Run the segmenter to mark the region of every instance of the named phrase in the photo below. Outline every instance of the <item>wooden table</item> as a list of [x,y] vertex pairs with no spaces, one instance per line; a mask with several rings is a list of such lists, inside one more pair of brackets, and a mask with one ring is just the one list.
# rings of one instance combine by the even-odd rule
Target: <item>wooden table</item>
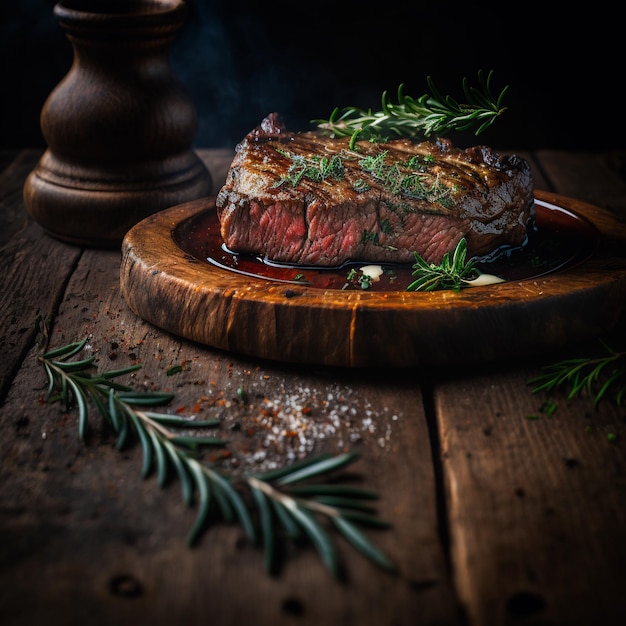
[[[620,625],[626,623],[626,430],[624,410],[609,398],[594,407],[590,397],[551,393],[556,412],[542,411],[543,394],[533,394],[528,381],[563,355],[586,356],[598,347],[595,339],[576,342],[561,352],[461,368],[380,370],[342,369],[255,360],[195,344],[162,331],[132,314],[120,293],[120,251],[76,248],[51,238],[25,213],[21,186],[41,154],[37,150],[0,152],[0,323],[0,429],[0,624],[9,625],[201,624],[422,625],[486,626],[503,624]],[[231,443],[208,451],[206,458],[227,476],[284,465],[302,454],[358,452],[361,458],[344,471],[378,493],[377,514],[392,525],[391,529],[363,531],[397,566],[395,575],[379,569],[333,534],[346,574],[344,580],[334,580],[311,547],[287,544],[285,564],[277,577],[265,574],[262,551],[247,540],[240,525],[219,522],[209,527],[193,549],[184,540],[197,515],[195,506],[184,506],[176,479],[160,488],[154,473],[141,477],[142,449],[134,440],[118,451],[113,434],[95,410],[90,411],[86,440],[79,439],[77,411],[48,403],[36,319],[51,317],[50,347],[87,338],[81,357],[94,355],[101,371],[141,363],[142,367],[122,380],[137,390],[173,391],[174,399],[161,410],[177,415],[222,421],[217,433]],[[532,163],[536,187],[591,203],[626,219],[626,152],[574,153],[547,150],[524,154]],[[200,150],[218,185],[232,156],[227,150]],[[615,349],[626,349],[619,328],[609,337]]]

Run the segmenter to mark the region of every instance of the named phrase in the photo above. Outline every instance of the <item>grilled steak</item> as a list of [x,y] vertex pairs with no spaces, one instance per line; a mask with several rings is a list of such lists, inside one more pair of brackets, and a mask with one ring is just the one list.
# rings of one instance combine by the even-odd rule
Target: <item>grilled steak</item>
[[231,251],[252,254],[274,261],[300,265],[335,266],[349,260],[372,262],[413,262],[415,251],[430,263],[439,263],[445,253],[454,249],[462,237],[466,238],[469,257],[485,255],[504,245],[521,246],[534,219],[533,183],[528,163],[518,156],[501,156],[483,145],[460,150],[445,139],[421,143],[403,138],[382,143],[358,142],[351,148],[349,138],[330,139],[317,132],[289,132],[276,113],[268,116],[237,145],[236,153],[224,185],[217,195],[216,205],[224,242]]

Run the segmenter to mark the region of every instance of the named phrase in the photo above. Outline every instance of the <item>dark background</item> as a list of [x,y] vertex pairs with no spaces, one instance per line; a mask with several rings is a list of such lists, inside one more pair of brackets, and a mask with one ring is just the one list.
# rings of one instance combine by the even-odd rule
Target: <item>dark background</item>
[[[507,3],[380,2],[373,4],[318,1],[314,3],[188,0],[189,17],[171,50],[172,66],[189,91],[198,111],[200,124],[196,147],[232,147],[269,112],[279,111],[293,130],[309,130],[311,119],[328,117],[334,107],[355,106],[378,109],[383,90],[395,95],[400,82],[408,95],[418,97],[427,91],[426,77],[430,75],[441,92],[463,101],[461,83],[465,76],[475,85],[478,70],[494,71],[494,91],[510,85],[505,101],[508,111],[479,139],[468,133],[452,137],[457,144],[486,143],[496,148],[519,149],[555,148],[592,150],[624,147],[623,67],[625,31],[615,10],[599,2],[585,4],[580,10],[565,2],[558,11],[549,4]],[[2,74],[0,108],[0,148],[45,146],[39,127],[39,114],[47,96],[68,71],[72,60],[72,48],[53,16],[54,0],[0,0],[0,61]]]

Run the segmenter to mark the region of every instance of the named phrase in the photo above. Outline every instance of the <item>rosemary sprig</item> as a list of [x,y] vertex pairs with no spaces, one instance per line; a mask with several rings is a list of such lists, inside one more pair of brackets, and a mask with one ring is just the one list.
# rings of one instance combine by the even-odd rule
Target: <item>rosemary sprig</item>
[[597,406],[609,391],[614,391],[616,404],[620,406],[626,394],[626,352],[615,350],[600,339],[601,344],[608,353],[602,356],[564,359],[544,367],[542,374],[528,381],[528,385],[533,385],[533,394],[542,391],[547,392],[562,388],[568,389],[567,398],[571,399],[582,392],[588,393],[593,399],[594,406]]
[[358,456],[352,452],[334,457],[327,455],[305,460],[285,468],[263,474],[250,475],[246,479],[259,510],[265,555],[266,569],[273,573],[276,569],[276,522],[280,523],[285,534],[294,542],[306,536],[313,543],[326,567],[337,578],[340,573],[339,564],[335,548],[326,531],[317,518],[321,517],[331,522],[337,531],[360,552],[381,568],[393,571],[394,567],[386,556],[373,545],[359,529],[358,524],[386,529],[389,525],[375,517],[375,509],[365,505],[363,501],[378,498],[375,493],[355,487],[340,485],[310,484],[297,485],[303,481],[334,470],[353,462]]
[[335,108],[328,120],[322,119],[311,120],[319,129],[333,137],[351,137],[350,144],[352,148],[358,138],[384,142],[394,136],[405,136],[425,139],[434,134],[440,134],[452,131],[465,131],[478,124],[475,135],[482,133],[507,109],[501,105],[508,89],[508,85],[503,88],[499,95],[494,95],[491,86],[493,70],[485,77],[484,72],[478,71],[479,87],[470,86],[466,77],[462,82],[466,103],[460,103],[450,95],[444,97],[436,88],[431,77],[427,77],[427,83],[431,93],[415,98],[405,95],[403,83],[398,88],[398,103],[392,103],[386,90],[382,96],[382,110],[378,111],[367,110],[357,107]]
[[458,292],[461,289],[470,285],[472,280],[476,279],[480,274],[472,259],[466,261],[467,251],[467,244],[465,238],[462,238],[457,245],[451,257],[449,252],[445,253],[439,265],[427,263],[418,253],[414,253],[415,260],[412,275],[418,277],[406,287],[406,291],[431,291],[441,289],[450,289]]
[[[358,526],[387,527],[363,501],[377,497],[370,491],[343,485],[309,484],[310,479],[322,477],[355,461],[359,456],[352,453],[311,458],[271,472],[246,475],[237,484],[201,458],[201,451],[208,446],[226,446],[227,441],[214,437],[181,435],[179,429],[213,428],[219,426],[219,420],[194,421],[187,418],[150,411],[144,408],[165,404],[173,398],[172,393],[136,392],[112,379],[137,370],[141,365],[92,374],[95,356],[71,361],[85,347],[86,339],[44,352],[38,357],[48,376],[48,401],[60,401],[66,410],[77,406],[80,440],[85,439],[88,426],[89,408],[92,403],[117,437],[116,448],[123,448],[133,433],[140,442],[143,454],[142,477],[146,478],[155,471],[159,487],[164,488],[173,469],[180,482],[183,502],[188,506],[197,504],[197,514],[186,541],[193,546],[210,524],[212,514],[216,513],[225,522],[240,522],[249,540],[263,548],[267,572],[274,574],[278,570],[277,546],[280,536],[295,542],[306,538],[314,545],[322,561],[335,578],[341,573],[334,542],[321,522],[325,520],[359,551],[377,566],[392,571],[394,566],[359,530]],[[240,492],[246,487],[257,510],[253,509]]]

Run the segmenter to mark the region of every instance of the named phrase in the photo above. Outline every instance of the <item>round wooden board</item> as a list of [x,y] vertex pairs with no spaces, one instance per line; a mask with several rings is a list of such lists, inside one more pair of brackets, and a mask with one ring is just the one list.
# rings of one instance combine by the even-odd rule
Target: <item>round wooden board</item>
[[617,324],[626,304],[626,229],[610,213],[592,205],[555,194],[536,191],[537,200],[563,208],[591,221],[600,232],[601,244],[591,258],[577,267],[543,277],[453,291],[420,292],[319,289],[247,276],[202,262],[179,247],[171,235],[181,223],[205,211],[214,210],[214,198],[205,198],[163,210],[141,221],[127,233],[122,244],[121,291],[128,305],[138,316],[162,329],[200,343],[239,354],[288,362],[347,367],[422,367],[476,363],[535,354],[606,332]]

